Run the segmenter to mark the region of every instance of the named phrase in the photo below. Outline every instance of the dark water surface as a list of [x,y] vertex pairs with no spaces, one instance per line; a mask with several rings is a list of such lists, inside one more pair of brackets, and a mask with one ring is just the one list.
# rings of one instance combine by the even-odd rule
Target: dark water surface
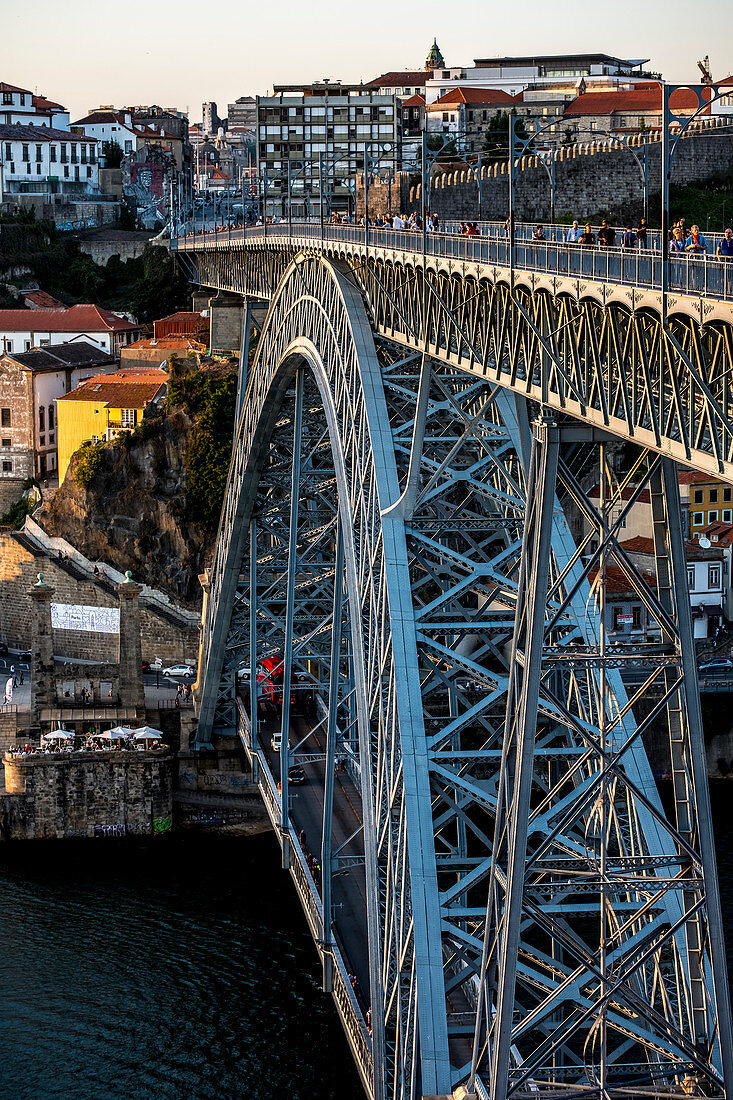
[[[363,1095],[331,1000],[320,992],[315,951],[289,877],[279,869],[279,852],[273,837],[222,838],[189,834],[135,843],[108,841],[34,843],[0,847],[0,1099],[5,1100],[271,1100],[360,1100]],[[733,947],[733,780],[713,784],[713,807],[728,944]]]
[[279,851],[273,837],[225,838],[187,834],[134,843],[107,841],[33,843],[0,847],[0,1097],[4,1100],[112,1100],[225,1100],[241,1098],[256,1100],[359,1100],[363,1096],[331,998],[321,993],[315,950],[288,875],[279,869]]

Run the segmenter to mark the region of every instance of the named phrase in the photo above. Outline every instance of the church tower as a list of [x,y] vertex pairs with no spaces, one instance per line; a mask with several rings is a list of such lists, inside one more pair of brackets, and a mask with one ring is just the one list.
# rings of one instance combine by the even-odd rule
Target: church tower
[[426,71],[431,71],[445,66],[445,62],[437,43],[437,39],[434,38],[434,41],[430,49],[426,59],[425,66]]

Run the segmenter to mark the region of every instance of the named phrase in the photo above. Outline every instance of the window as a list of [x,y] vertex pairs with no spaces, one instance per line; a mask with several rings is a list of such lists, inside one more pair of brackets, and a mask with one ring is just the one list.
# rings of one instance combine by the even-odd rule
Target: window
[[45,432],[45,407],[40,405],[39,410],[39,429],[41,432]]
[[3,94],[3,105],[12,105],[13,101],[12,93],[5,91]]
[[50,163],[57,163],[57,147],[54,145],[50,145]]
[[709,491],[709,503],[714,504],[718,502],[718,489],[712,489],[712,487]]
[[88,179],[92,177],[92,168],[88,166],[87,166],[86,170],[86,174]]
[[708,511],[708,524],[710,524],[718,521],[718,509]]
[[42,145],[36,145],[36,162],[42,162],[42,152],[43,148]]
[[134,426],[136,422],[136,410],[132,409],[121,409],[121,425],[124,427]]
[[6,142],[5,145],[5,157],[6,161],[12,161],[12,148],[11,144]]
[[11,460],[2,460],[2,473],[11,473],[13,469],[13,464]]
[[733,489],[729,488],[723,488],[723,502],[728,503],[733,500]]
[[643,629],[642,608],[639,604],[632,608],[632,614],[633,618],[632,623],[632,630],[639,630]]
[[41,447],[45,447],[46,442],[45,437],[45,435],[41,435],[39,438],[39,444]]
[[3,448],[10,448],[12,444],[11,442],[11,438],[2,438],[1,444]]
[[695,571],[694,567],[687,569],[687,577],[688,587],[690,591],[694,591],[695,587]]
[[42,170],[42,166],[39,162],[36,165],[36,173],[37,175],[41,175]]
[[692,526],[701,526],[703,523],[703,513],[698,511],[692,513],[692,521],[691,519]]
[[11,408],[2,408],[0,411],[0,426],[5,427],[11,427]]
[[125,140],[124,147],[125,154],[130,154],[132,151],[132,140]]
[[716,589],[720,587],[721,573],[720,566],[717,564],[708,566],[708,589]]
[[733,522],[733,510],[729,509],[723,509],[721,513],[721,518],[724,523],[729,523]]
[[23,162],[28,162],[30,159],[29,148],[28,144],[22,143],[22,158]]
[[703,491],[698,489],[699,490],[694,490],[693,495],[693,503],[698,504],[703,504]]
[[48,425],[49,431],[53,431],[55,426],[55,407],[52,405],[48,405]]

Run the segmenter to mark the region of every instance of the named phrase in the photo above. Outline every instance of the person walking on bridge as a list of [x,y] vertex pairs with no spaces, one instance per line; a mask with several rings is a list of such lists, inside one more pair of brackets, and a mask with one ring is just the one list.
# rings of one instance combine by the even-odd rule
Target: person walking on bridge
[[690,235],[685,246],[685,251],[695,254],[705,254],[708,250],[706,238],[701,234],[698,225],[693,225],[690,231]]
[[590,223],[585,225],[585,230],[578,239],[578,244],[585,246],[594,246],[596,242],[596,238],[591,229]]
[[582,234],[578,221],[574,219],[572,226],[568,231],[566,237],[566,243],[578,243]]
[[621,243],[624,250],[634,250],[638,247],[639,241],[638,234],[631,227],[627,225],[623,234]]
[[616,234],[612,227],[609,226],[607,219],[603,219],[601,229],[598,235],[598,243],[600,247],[609,248],[614,247],[616,242]]
[[685,242],[682,229],[677,225],[672,232],[672,238],[669,245],[669,249],[670,253],[683,253],[685,250]]
[[725,229],[725,235],[721,240],[717,248],[717,255],[724,259],[733,259],[733,231],[730,227]]

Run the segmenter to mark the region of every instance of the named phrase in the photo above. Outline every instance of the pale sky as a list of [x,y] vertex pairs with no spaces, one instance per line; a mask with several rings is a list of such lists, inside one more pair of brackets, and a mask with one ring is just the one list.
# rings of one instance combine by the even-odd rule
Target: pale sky
[[554,4],[532,0],[519,3],[431,0],[374,0],[362,5],[325,0],[276,0],[270,3],[241,0],[180,0],[128,0],[124,4],[92,0],[28,0],[24,3],[0,0],[0,80],[36,90],[70,107],[73,120],[99,104],[157,104],[189,110],[191,122],[200,121],[202,101],[213,99],[224,117],[227,103],[244,94],[266,94],[274,83],[308,82],[326,77],[347,82],[367,81],[387,70],[421,68],[434,35],[449,66],[470,64],[475,57],[540,53],[605,52],[618,57],[650,57],[649,67],[673,82],[700,82],[696,61],[709,54],[714,79],[733,73],[733,0],[614,0],[604,3],[575,0]]

